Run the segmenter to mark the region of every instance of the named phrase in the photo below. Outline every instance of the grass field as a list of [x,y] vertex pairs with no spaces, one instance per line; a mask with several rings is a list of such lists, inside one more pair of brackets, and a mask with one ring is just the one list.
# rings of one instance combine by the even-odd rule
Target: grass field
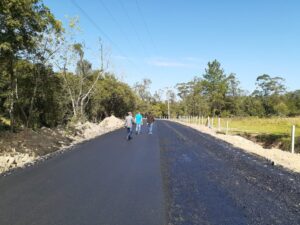
[[[296,125],[296,130],[295,151],[300,153],[300,117],[285,118],[277,117],[269,118],[247,117],[238,117],[234,118],[221,118],[221,132],[226,132],[227,120],[229,127],[229,134],[237,134],[245,137],[254,141],[262,143],[266,148],[273,147],[277,147],[287,151],[291,150],[291,131],[292,125]],[[218,118],[214,118],[213,121],[211,118],[211,124],[213,128],[218,129]],[[192,118],[189,122],[201,124],[201,119]],[[207,118],[203,120],[207,123]]]
[[[300,117],[288,118],[261,118],[251,117],[248,117],[244,118],[237,118],[221,119],[221,124],[222,128],[225,128],[228,120],[229,124],[230,131],[235,132],[243,132],[255,134],[262,134],[285,135],[290,135],[291,133],[291,129],[292,125],[296,125],[296,136],[300,136]],[[215,123],[215,127],[219,126],[218,125],[216,120]]]

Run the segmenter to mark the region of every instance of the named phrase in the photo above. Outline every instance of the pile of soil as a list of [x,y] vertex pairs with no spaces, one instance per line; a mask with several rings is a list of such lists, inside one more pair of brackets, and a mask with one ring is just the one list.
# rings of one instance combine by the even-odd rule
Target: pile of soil
[[70,126],[66,129],[58,128],[52,129],[44,127],[35,131],[29,129],[25,129],[17,133],[5,132],[0,132],[0,173],[18,167],[22,167],[28,163],[38,159],[42,156],[47,155],[62,149],[65,149],[72,144],[74,144],[97,137],[98,136],[120,128],[125,124],[122,120],[112,116],[106,118],[99,124],[87,122],[83,123],[80,123]]
[[105,118],[100,124],[100,126],[104,127],[106,129],[117,129],[123,126],[124,126],[124,121],[119,119],[114,116],[112,116]]

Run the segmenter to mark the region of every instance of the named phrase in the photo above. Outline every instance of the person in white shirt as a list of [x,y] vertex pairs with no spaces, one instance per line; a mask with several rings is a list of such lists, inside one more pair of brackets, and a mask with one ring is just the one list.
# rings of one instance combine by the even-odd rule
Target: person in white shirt
[[132,138],[132,131],[134,120],[133,116],[132,118],[132,113],[130,112],[128,112],[128,114],[125,119],[125,127],[127,130],[127,135],[126,139],[129,140],[133,139]]

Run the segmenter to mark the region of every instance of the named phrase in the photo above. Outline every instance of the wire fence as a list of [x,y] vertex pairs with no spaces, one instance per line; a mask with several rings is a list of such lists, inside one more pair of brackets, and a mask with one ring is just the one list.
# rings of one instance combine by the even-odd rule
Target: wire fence
[[[267,142],[267,141],[272,142],[280,142],[283,149],[295,153],[296,150],[300,151],[300,117],[290,118],[259,118],[255,117],[227,118],[214,117],[198,116],[182,116],[175,118],[170,118],[170,120],[182,122],[195,125],[208,127],[218,133],[222,133],[226,135],[233,134],[238,134],[246,136],[253,136],[260,139],[259,140]],[[168,119],[167,117],[163,117],[160,119]]]

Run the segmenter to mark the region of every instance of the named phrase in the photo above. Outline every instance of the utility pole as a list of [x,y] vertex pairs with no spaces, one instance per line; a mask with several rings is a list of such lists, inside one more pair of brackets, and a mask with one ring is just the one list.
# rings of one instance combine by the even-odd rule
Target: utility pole
[[170,93],[170,87],[165,87],[166,93],[167,102],[168,112],[168,119],[170,119],[170,96],[171,98]]
[[170,100],[168,95],[168,101],[167,99],[168,103],[168,119],[170,119]]

